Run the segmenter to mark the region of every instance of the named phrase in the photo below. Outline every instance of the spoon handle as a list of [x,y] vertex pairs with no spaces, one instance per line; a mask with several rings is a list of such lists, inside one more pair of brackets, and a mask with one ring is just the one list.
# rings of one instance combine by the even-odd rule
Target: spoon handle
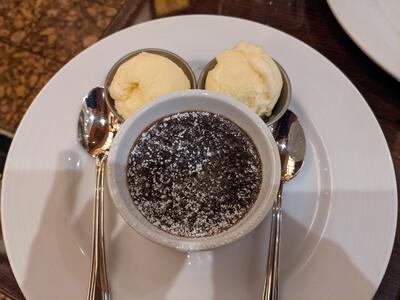
[[105,155],[99,155],[96,159],[96,185],[94,201],[93,232],[92,259],[92,263],[89,286],[87,300],[96,300],[94,299],[111,300],[108,284],[106,269],[105,244],[104,241],[104,172],[107,156]]
[[262,300],[278,300],[278,285],[279,263],[280,241],[282,218],[282,193],[283,181],[281,181],[278,192],[276,201],[274,203],[272,210],[272,216],[270,238],[269,249],[268,253],[267,266],[267,273],[265,279]]

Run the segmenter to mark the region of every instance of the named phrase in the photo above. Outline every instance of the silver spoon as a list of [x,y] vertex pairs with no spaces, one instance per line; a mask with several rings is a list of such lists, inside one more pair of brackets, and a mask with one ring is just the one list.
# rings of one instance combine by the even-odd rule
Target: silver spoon
[[270,240],[267,264],[267,272],[264,284],[263,296],[262,300],[278,300],[278,281],[279,261],[280,241],[282,218],[282,190],[284,184],[295,177],[298,173],[303,164],[306,150],[306,143],[303,129],[296,115],[288,109],[287,111],[277,122],[272,125],[272,132],[278,147],[281,161],[281,180],[276,200],[272,209],[272,218]]
[[118,123],[114,117],[109,112],[105,99],[106,90],[102,87],[96,87],[90,91],[83,100],[78,123],[78,139],[82,146],[90,155],[96,159],[96,184],[94,202],[93,233],[92,256],[92,264],[87,299],[92,300],[96,299],[99,292],[102,300],[107,300],[111,299],[108,284],[106,268],[106,262],[104,236],[104,171],[109,149],[115,134],[118,128]]

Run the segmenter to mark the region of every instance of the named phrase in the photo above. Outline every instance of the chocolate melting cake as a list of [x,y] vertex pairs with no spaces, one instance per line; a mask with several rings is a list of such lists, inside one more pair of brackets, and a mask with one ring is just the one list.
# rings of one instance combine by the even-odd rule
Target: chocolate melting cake
[[250,138],[238,125],[218,114],[202,111],[189,111],[174,114],[160,119],[147,128],[134,143],[128,158],[127,179],[131,198],[138,209],[148,221],[160,229],[171,234],[184,237],[204,237],[214,235],[228,229],[240,221],[250,209],[257,198],[262,180],[262,167],[258,151]]

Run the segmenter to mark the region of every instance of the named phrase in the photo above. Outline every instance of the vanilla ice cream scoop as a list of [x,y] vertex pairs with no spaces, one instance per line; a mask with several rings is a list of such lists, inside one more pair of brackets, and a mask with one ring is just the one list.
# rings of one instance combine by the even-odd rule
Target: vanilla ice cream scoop
[[115,103],[115,107],[119,114],[126,119],[138,109],[155,98],[175,91],[190,89],[190,81],[181,68],[175,63],[166,57],[152,53],[142,52],[121,64],[115,74],[109,88],[109,92]]
[[216,59],[217,63],[215,67],[208,72],[205,84],[205,89],[215,91],[240,100],[254,110],[257,114],[262,115],[270,116],[273,109],[281,93],[283,83],[280,71],[273,59],[261,48],[253,44],[241,41],[237,44],[235,48],[224,51],[218,55]]

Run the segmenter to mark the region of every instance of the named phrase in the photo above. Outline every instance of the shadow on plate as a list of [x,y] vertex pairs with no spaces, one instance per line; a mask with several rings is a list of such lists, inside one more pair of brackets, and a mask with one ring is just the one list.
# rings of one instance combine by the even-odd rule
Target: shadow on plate
[[[320,238],[295,220],[284,213],[283,218],[283,235],[289,235],[293,237],[299,236],[304,238],[294,245],[282,235],[282,246],[280,262],[283,271],[280,272],[280,299],[323,299],[327,300],[346,299],[351,295],[358,293],[358,299],[371,299],[371,292],[376,288],[354,264],[345,251],[334,242]],[[270,227],[270,214],[253,233],[230,245],[214,251],[213,270],[214,294],[212,300],[242,300],[261,299],[266,265]],[[288,283],[292,285],[289,292],[287,288]],[[297,275],[301,270],[303,279]],[[313,249],[308,247],[314,243]],[[321,273],[324,278],[321,281]],[[293,257],[299,260],[294,261]]]
[[[90,268],[92,233],[93,198],[86,199],[82,198],[81,192],[91,188],[82,188],[83,175],[82,168],[78,168],[81,159],[77,152],[67,151],[59,154],[56,175],[50,171],[34,171],[27,174],[19,172],[18,176],[31,178],[36,182],[42,180],[53,180],[50,190],[46,193],[47,199],[44,207],[40,210],[43,214],[35,216],[40,224],[33,239],[27,260],[27,265],[22,285],[24,291],[29,290],[29,299],[82,299],[86,297]],[[186,258],[186,254],[167,248],[155,244],[142,237],[122,221],[115,209],[106,190],[105,219],[108,274],[112,292],[113,299],[125,299],[127,290],[132,291],[130,295],[138,299],[164,299],[176,275],[179,271]],[[95,188],[94,173],[95,169],[93,159],[93,193]],[[31,190],[38,196],[42,191]],[[64,293],[70,291],[68,295]]]
[[[123,221],[116,212],[109,196],[106,199],[106,240],[109,278],[114,299],[173,300],[202,300],[250,300],[259,299],[261,295],[266,261],[270,216],[252,233],[230,245],[211,251],[184,253],[158,245],[142,237],[127,225]],[[81,159],[76,152],[59,153],[58,171],[55,177],[48,171],[39,171],[34,174],[17,174],[21,176],[34,177],[35,182],[42,180],[53,180],[45,205],[41,210],[40,224],[32,241],[23,281],[23,291],[30,291],[30,299],[72,299],[85,298],[90,267],[92,215],[93,198],[81,199],[81,186],[84,175],[76,166]],[[284,271],[280,279],[283,299],[345,299],[353,291],[359,292],[359,299],[368,298],[374,286],[354,264],[344,250],[331,241],[323,240],[288,215],[284,215],[283,234],[283,248],[281,261]],[[294,261],[290,256],[295,255],[302,251],[306,251],[296,262],[285,267],[285,261]],[[288,235],[301,237],[294,246],[287,241]],[[285,286],[290,283],[299,293],[295,295],[287,292]],[[318,250],[302,248],[305,243],[318,244]],[[306,274],[305,279],[299,280],[295,277],[300,270]],[[325,278],[320,280],[320,273],[312,273],[318,268]],[[324,295],[318,294],[314,291],[323,291]],[[31,193],[40,193],[39,188]],[[300,197],[310,197],[306,193]],[[61,291],[71,291],[67,295]]]

